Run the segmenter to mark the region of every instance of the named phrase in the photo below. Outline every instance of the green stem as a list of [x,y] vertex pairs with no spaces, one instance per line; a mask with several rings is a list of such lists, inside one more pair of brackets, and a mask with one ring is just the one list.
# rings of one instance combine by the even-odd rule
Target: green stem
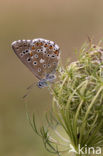
[[85,121],[90,111],[90,110],[92,107],[98,96],[102,90],[103,88],[103,86],[101,86],[97,93],[94,97],[92,101],[89,106],[84,118],[84,122]]
[[85,100],[81,100],[81,101],[78,108],[76,113],[75,118],[74,124],[76,125],[77,120],[79,113],[81,107],[84,101]]
[[84,118],[83,123],[81,129],[80,136],[79,143],[81,143],[81,140],[83,135],[84,129],[86,125],[86,120],[90,111],[90,110],[92,107],[94,103],[99,95],[103,88],[103,86],[101,86],[98,91],[96,95],[94,97],[89,106]]
[[82,82],[73,92],[69,98],[67,102],[67,107],[66,105],[67,109],[69,105],[71,100],[72,100],[73,96],[79,88],[83,86],[87,81],[88,80],[86,80]]

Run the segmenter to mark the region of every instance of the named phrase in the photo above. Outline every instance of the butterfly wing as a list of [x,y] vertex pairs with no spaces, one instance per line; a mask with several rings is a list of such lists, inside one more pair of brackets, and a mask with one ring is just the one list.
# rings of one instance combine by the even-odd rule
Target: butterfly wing
[[58,46],[52,41],[47,40],[40,38],[41,39],[27,40],[19,40],[12,43],[12,47],[14,51],[19,58],[33,73],[37,78],[41,80],[41,79],[45,79],[48,74],[53,73],[54,73],[56,68],[58,64],[60,54],[60,50]]
[[[51,40],[50,43],[48,45],[48,52],[47,56],[48,58],[46,58],[47,66],[47,74],[49,74],[54,73],[57,67],[60,57],[60,49],[58,45],[54,43],[53,44]],[[49,57],[48,56],[49,54]]]
[[[33,54],[33,56],[38,55],[37,61],[39,66],[38,65],[38,69],[40,69],[41,76],[42,80],[44,77],[45,79],[47,75],[51,73],[54,73],[56,68],[57,67],[60,55],[60,50],[59,46],[52,41],[47,40],[43,39],[39,38],[41,39],[34,39],[32,42],[31,50]],[[38,74],[38,70],[36,68],[36,70]],[[36,60],[36,59],[37,58],[33,59]],[[32,50],[33,49],[35,50]]]
[[15,53],[21,61],[22,63],[26,65],[37,78],[40,79],[39,74],[38,76],[35,72],[34,66],[32,62],[30,51],[30,48],[32,40],[17,40],[19,41],[15,41],[12,43],[12,47]]

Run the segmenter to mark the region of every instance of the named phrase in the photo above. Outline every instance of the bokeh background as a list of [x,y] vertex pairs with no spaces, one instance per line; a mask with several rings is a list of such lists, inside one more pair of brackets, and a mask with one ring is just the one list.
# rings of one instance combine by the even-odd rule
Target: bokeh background
[[52,98],[49,94],[48,89],[40,89],[36,87],[32,90],[28,98],[27,97],[25,101],[20,98],[24,95],[28,86],[35,81],[37,81],[33,74],[23,65],[13,52],[11,48],[11,44],[14,40],[23,39],[31,39],[40,37],[56,41],[61,48],[62,52],[62,59],[65,65],[67,57],[72,61],[76,60],[75,52],[74,54],[75,49],[79,49],[82,44],[87,40],[88,35],[93,38],[94,38],[94,42],[98,42],[98,40],[103,38],[103,1],[101,0],[50,0],[0,0],[0,156],[51,156],[51,154],[46,152],[43,145],[42,140],[36,136],[33,132],[27,120],[25,112],[25,102],[28,104],[28,109],[29,113],[35,112],[38,124],[44,116],[45,112],[48,111],[52,102]]

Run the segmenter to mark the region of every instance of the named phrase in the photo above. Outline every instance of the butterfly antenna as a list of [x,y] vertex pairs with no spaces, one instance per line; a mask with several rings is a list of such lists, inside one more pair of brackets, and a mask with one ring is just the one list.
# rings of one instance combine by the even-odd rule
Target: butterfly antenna
[[26,88],[28,90],[33,88],[36,84],[36,82],[33,83],[29,86]]
[[34,86],[36,86],[36,82],[33,83],[29,86],[25,89],[27,89],[27,93],[21,98],[24,99],[30,94],[30,93]]

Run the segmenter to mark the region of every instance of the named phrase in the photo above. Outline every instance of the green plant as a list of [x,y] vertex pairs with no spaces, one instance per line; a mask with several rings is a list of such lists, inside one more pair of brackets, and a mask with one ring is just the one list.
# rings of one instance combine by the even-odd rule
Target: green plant
[[[96,148],[97,146],[102,147],[103,145],[103,49],[100,45],[96,45],[85,43],[80,50],[79,57],[77,61],[71,63],[64,68],[60,65],[58,68],[58,79],[53,86],[49,86],[49,90],[53,97],[52,109],[52,113],[47,113],[50,115],[46,115],[47,125],[40,128],[40,130],[37,130],[34,114],[33,117],[33,123],[28,116],[30,123],[33,129],[38,135],[42,137],[45,147],[49,152],[59,155],[57,156],[66,155],[72,155],[69,152],[71,145],[77,153],[73,153],[78,155],[78,145],[80,144],[82,148],[83,146]],[[88,155],[88,151],[86,154]]]

